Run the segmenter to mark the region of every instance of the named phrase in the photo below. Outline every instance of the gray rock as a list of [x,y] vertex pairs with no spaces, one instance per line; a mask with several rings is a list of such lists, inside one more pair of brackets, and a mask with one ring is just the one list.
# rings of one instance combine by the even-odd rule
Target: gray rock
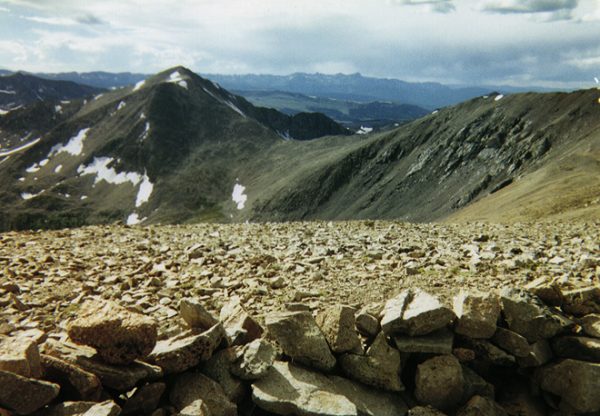
[[30,414],[51,402],[58,394],[60,390],[60,386],[56,384],[30,378],[24,377],[14,373],[0,370],[0,408],[4,408],[19,414]]
[[325,371],[330,371],[335,366],[336,362],[335,358],[331,353],[329,346],[324,336],[312,315],[308,312],[284,312],[266,316],[266,324],[270,336],[281,346],[284,353],[300,363]]
[[492,400],[495,396],[495,389],[494,385],[488,382],[473,370],[467,366],[463,366],[464,390],[461,402],[465,402],[472,397],[476,395],[492,398]]
[[556,356],[564,358],[570,358],[583,361],[600,362],[600,339],[588,337],[566,336],[555,338],[551,341],[551,346],[553,351]]
[[207,330],[217,324],[218,320],[210,314],[198,300],[189,298],[182,298],[179,303],[179,313],[181,317],[191,328],[195,328],[203,330]]
[[404,387],[400,379],[401,360],[399,351],[389,346],[385,334],[381,331],[367,351],[366,355],[346,354],[342,355],[339,359],[340,365],[344,373],[351,378],[368,385],[387,390],[394,391],[403,391]]
[[383,331],[389,334],[406,333],[411,336],[425,335],[435,331],[444,327],[451,323],[455,317],[454,313],[448,308],[442,305],[437,298],[421,290],[405,290],[401,294],[394,298],[389,300],[384,307],[381,324]]
[[356,330],[355,315],[355,309],[345,305],[334,305],[320,312],[315,319],[317,323],[324,335],[331,349],[334,353],[355,352],[361,352],[361,341]]
[[40,356],[37,344],[31,339],[23,337],[11,337],[0,335],[0,370],[5,371],[9,371],[20,375],[24,377],[29,377],[38,378],[42,376],[42,369],[40,361]]
[[41,354],[41,360],[45,375],[45,380],[59,384],[63,395],[72,398],[85,401],[95,401],[99,400],[102,390],[101,382],[97,376],[79,367],[61,359],[44,354]]
[[558,395],[561,399],[561,407],[569,407],[573,409],[578,413],[590,413],[600,411],[600,396],[598,393],[600,390],[600,364],[592,363],[569,359],[563,361],[538,370],[536,378],[540,380],[540,385],[543,390]]
[[464,390],[464,379],[462,367],[458,360],[453,355],[444,355],[432,358],[417,366],[417,370],[415,380],[415,396],[420,403],[433,406],[436,408],[443,410],[451,408],[459,404],[463,396]]
[[275,347],[270,343],[263,339],[257,339],[245,345],[242,349],[237,360],[231,364],[230,369],[233,374],[244,380],[257,380],[264,376],[273,364],[277,355]]
[[202,361],[206,361],[210,358],[217,347],[222,343],[226,336],[223,326],[219,323],[208,330],[200,334],[183,337],[177,337],[157,342],[156,346],[148,357],[149,362],[158,366],[163,370],[165,374],[179,373],[197,365]]
[[154,320],[144,315],[127,310],[114,302],[101,300],[94,300],[84,303],[81,308],[76,319],[68,324],[67,329],[69,336],[74,342],[95,348],[102,359],[110,364],[128,364],[139,358],[144,358],[150,353],[156,344],[157,336],[157,326]]
[[177,409],[181,410],[192,405],[199,400],[205,404],[209,411],[211,416],[237,416],[237,406],[231,402],[224,392],[220,385],[210,378],[200,373],[196,373],[188,372],[177,376],[169,396],[170,401]]
[[454,340],[454,333],[446,328],[444,328],[423,336],[417,336],[413,337],[407,336],[396,336],[394,339],[397,349],[401,352],[410,353],[421,353],[444,354],[451,354]]
[[121,409],[113,400],[108,400],[100,403],[91,401],[64,402],[53,406],[46,410],[40,412],[40,416],[117,416],[121,414]]
[[571,321],[553,311],[545,305],[537,298],[524,291],[516,289],[508,289],[502,291],[501,296],[504,316],[509,328],[526,338],[530,344],[543,339],[548,339],[553,337],[572,325]]
[[166,388],[165,383],[159,382],[155,383],[147,384],[138,388],[132,396],[128,398],[123,407],[122,412],[123,415],[129,415],[150,414],[157,408],[161,398]]
[[228,398],[235,403],[240,403],[244,398],[247,392],[247,387],[241,380],[233,376],[229,370],[234,361],[238,358],[236,347],[233,347],[218,351],[207,361],[201,364],[201,372],[220,384]]
[[591,337],[600,338],[600,314],[589,314],[580,319],[580,324],[582,327],[585,334]]
[[446,416],[446,414],[438,410],[431,406],[415,406],[408,411],[408,416]]
[[505,350],[516,357],[526,357],[530,354],[531,350],[530,344],[528,343],[526,338],[513,331],[499,327],[492,338],[492,342],[499,347]]
[[471,398],[462,408],[457,411],[456,416],[508,416],[508,414],[500,405],[490,398],[476,395]]
[[231,340],[231,345],[239,345],[248,343],[255,339],[260,338],[264,330],[258,322],[248,314],[241,304],[239,298],[233,297],[228,303],[223,306],[220,312],[220,320],[223,324],[227,333]]
[[547,363],[553,358],[553,353],[550,346],[549,342],[546,340],[542,340],[530,345],[531,352],[525,357],[517,357],[517,362],[519,366],[523,368],[538,367]]
[[547,277],[543,276],[529,283],[525,287],[525,289],[535,296],[542,300],[546,305],[553,306],[561,306],[564,300],[562,292],[560,288],[557,284],[553,282],[549,282]]
[[600,287],[594,286],[589,286],[591,287],[580,288],[568,291],[563,291],[564,301],[561,308],[567,313],[576,316],[582,316],[594,313],[600,313]]
[[482,338],[487,339],[492,337],[496,330],[496,324],[500,314],[500,303],[498,297],[494,294],[469,293],[463,291],[454,298],[454,312],[458,318],[454,330],[458,334],[464,335],[473,338]]
[[261,408],[269,412],[284,415],[322,416],[380,416],[405,415],[407,409],[403,401],[395,395],[385,393],[372,390],[357,383],[337,377],[328,377],[322,374],[284,362],[276,361],[266,377],[254,383],[252,387],[252,394],[254,402]]
[[470,346],[475,352],[477,357],[494,365],[508,367],[516,366],[516,358],[505,351],[499,348],[490,342],[486,340],[467,339],[466,344]]
[[48,355],[59,358],[84,370],[97,376],[100,380],[103,386],[114,389],[120,392],[125,392],[130,390],[141,381],[151,381],[159,379],[163,376],[163,372],[160,367],[148,364],[137,360],[126,366],[111,365],[104,362],[98,357],[95,350],[89,347],[81,346],[69,343],[61,343],[52,339],[48,339],[44,345],[42,351]]
[[377,318],[371,314],[365,311],[361,311],[355,315],[356,327],[360,334],[366,337],[373,337],[377,335],[380,330],[380,326],[379,322]]

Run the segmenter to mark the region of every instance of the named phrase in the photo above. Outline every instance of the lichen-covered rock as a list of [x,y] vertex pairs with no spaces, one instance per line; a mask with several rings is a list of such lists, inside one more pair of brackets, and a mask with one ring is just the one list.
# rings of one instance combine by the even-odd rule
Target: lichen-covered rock
[[24,377],[14,373],[0,370],[0,408],[4,408],[19,414],[30,414],[41,408],[51,402],[58,394],[60,390],[60,386],[56,384],[30,378]]
[[452,355],[445,355],[432,358],[418,365],[415,380],[415,395],[418,401],[423,404],[430,405],[442,410],[449,409],[459,404],[463,396],[464,388],[464,380],[462,367],[458,360]]
[[222,325],[218,323],[208,330],[200,334],[181,337],[176,337],[159,341],[154,349],[148,357],[148,361],[162,368],[165,374],[179,373],[197,365],[202,361],[208,360],[216,349],[223,341],[226,337],[225,331]]
[[102,359],[110,364],[128,364],[137,359],[146,357],[153,349],[157,340],[157,326],[154,320],[146,316],[130,311],[111,301],[99,300],[92,300],[87,302],[82,306],[76,319],[68,324],[67,329],[69,336],[74,342],[95,348]]
[[284,362],[276,361],[265,377],[253,384],[252,389],[253,401],[261,408],[269,412],[284,415],[322,416],[388,416],[405,415],[407,408],[403,401],[396,395],[370,389],[358,383],[338,377],[328,377],[320,373],[316,372]]
[[231,372],[235,375],[244,380],[257,380],[264,376],[273,364],[277,355],[275,347],[270,343],[263,339],[257,339],[245,345],[241,351],[237,360],[230,365]]
[[458,334],[464,335],[473,338],[491,338],[494,334],[496,330],[496,324],[500,314],[500,303],[498,297],[494,294],[470,293],[462,290],[461,293],[454,298],[454,312],[458,318],[454,330]]
[[343,371],[348,377],[374,387],[392,391],[403,391],[404,387],[400,379],[401,361],[400,352],[389,345],[385,335],[382,331],[375,339],[373,343],[368,349],[365,355],[358,355],[349,353],[342,355],[339,359],[340,365]]
[[209,411],[211,416],[237,416],[237,406],[231,402],[224,392],[220,385],[208,377],[200,373],[188,372],[177,376],[169,396],[170,402],[178,409],[182,410],[200,400],[205,404]]
[[563,361],[538,370],[536,378],[540,380],[540,386],[544,390],[559,396],[561,399],[561,407],[573,408],[577,413],[590,413],[600,411],[600,396],[598,393],[600,390],[600,364],[568,359]]
[[40,356],[37,344],[31,339],[23,337],[11,337],[0,335],[0,370],[13,372],[22,376],[27,377],[39,378],[42,374],[42,368],[40,362]]
[[265,322],[270,335],[281,347],[284,353],[294,360],[309,366],[325,371],[329,371],[336,365],[336,360],[330,350],[327,342],[311,313],[307,312],[284,312],[273,314],[267,316]]
[[190,298],[182,298],[179,303],[179,313],[182,319],[186,322],[189,327],[196,329],[205,330],[209,329],[218,323],[218,320],[208,312],[198,300]]
[[331,349],[334,353],[355,352],[360,352],[361,348],[361,341],[356,330],[355,309],[345,305],[334,305],[320,312],[316,317],[316,321],[328,342]]

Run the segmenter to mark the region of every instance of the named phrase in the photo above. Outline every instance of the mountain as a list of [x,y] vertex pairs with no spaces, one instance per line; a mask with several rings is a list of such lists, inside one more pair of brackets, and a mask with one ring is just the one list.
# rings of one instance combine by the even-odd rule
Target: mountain
[[417,106],[405,104],[399,104],[388,102],[373,101],[368,103],[319,97],[281,91],[236,91],[235,93],[243,96],[255,105],[274,108],[287,114],[295,114],[299,112],[319,112],[350,128],[357,130],[364,126],[373,128],[384,127],[413,120],[429,113],[429,111]]
[[64,101],[88,96],[96,94],[102,91],[102,89],[77,84],[73,82],[48,80],[43,79],[30,75],[18,72],[10,75],[0,76],[0,110],[5,111],[19,107],[24,106],[36,101]]
[[390,131],[370,135],[332,136],[308,141],[288,140],[295,132],[340,132],[339,127],[322,115],[300,114],[294,118],[271,109],[260,108],[179,66],[164,72],[136,85],[98,95],[93,100],[72,102],[58,114],[49,102],[40,102],[0,117],[0,138],[7,143],[0,152],[0,229],[48,228],[117,221],[146,224],[215,221],[331,220],[375,218],[420,221],[443,220],[479,206],[478,218],[486,219],[499,211],[512,212],[511,221],[547,218],[600,218],[600,168],[600,108],[597,90],[543,94],[536,93],[482,96],[432,113]]
[[0,229],[42,227],[49,228],[124,220],[133,223],[145,217],[158,221],[222,219],[234,208],[222,209],[221,202],[229,200],[241,168],[257,159],[273,144],[294,138],[309,139],[325,134],[347,134],[347,130],[321,114],[301,114],[289,116],[270,109],[260,108],[179,66],[130,87],[98,94],[92,100],[80,100],[62,104],[38,102],[0,117],[0,205],[2,209]]
[[36,73],[35,75],[42,78],[57,80],[62,80],[71,81],[80,84],[92,86],[104,89],[113,89],[133,85],[149,77],[149,74],[132,73],[128,72],[114,73],[99,71],[81,73],[77,72],[53,73]]
[[[412,83],[394,79],[390,79],[366,77],[358,73],[349,75],[341,74],[337,75],[296,73],[288,76],[264,75],[235,75],[205,74],[206,77],[217,82],[225,88],[237,91],[283,91],[312,96],[324,97],[361,102],[384,101],[391,101],[397,103],[414,105],[431,110],[455,104],[475,97],[484,95],[498,88],[482,87],[452,87],[433,82],[421,83]],[[510,91],[503,88],[502,92],[515,92],[515,88]]]

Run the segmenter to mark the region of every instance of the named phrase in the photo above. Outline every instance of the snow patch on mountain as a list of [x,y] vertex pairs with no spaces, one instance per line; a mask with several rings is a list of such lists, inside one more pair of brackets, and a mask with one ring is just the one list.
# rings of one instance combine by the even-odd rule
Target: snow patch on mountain
[[74,156],[81,155],[83,150],[83,143],[90,129],[91,128],[85,128],[81,130],[64,145],[60,143],[52,147],[48,155],[50,157],[58,154],[64,152],[68,153]]
[[237,209],[239,210],[243,209],[247,200],[247,195],[244,193],[246,188],[240,184],[236,183],[234,186],[232,194],[232,199],[237,205]]
[[188,85],[186,81],[183,78],[179,71],[174,71],[176,72],[171,73],[167,81],[167,82],[174,83],[185,89],[188,89]]
[[498,101],[502,99],[503,97],[504,99],[504,95],[502,94],[497,95],[494,99],[494,101]]
[[246,116],[240,109],[231,102],[229,101],[224,101],[225,104],[233,110],[245,118]]
[[123,101],[120,101],[119,105],[118,103],[117,111],[118,111],[125,107],[126,105],[127,104]]
[[145,83],[145,80],[143,80],[136,83],[133,89],[134,92],[137,91],[143,87]]
[[152,183],[146,173],[144,173],[138,192],[136,199],[135,206],[139,207],[148,201],[152,193],[154,185]]
[[360,129],[355,133],[362,135],[371,133],[373,130],[373,128],[371,127],[363,126],[361,125]]
[[24,192],[20,195],[23,200],[27,200],[32,199],[42,194],[45,190],[43,190],[35,194],[33,193]]
[[80,165],[76,171],[82,176],[85,175],[95,175],[94,184],[95,185],[103,180],[108,183],[117,185],[129,182],[134,186],[137,186],[142,180],[142,175],[135,172],[121,172],[117,173],[115,169],[109,166],[114,160],[114,158],[106,157],[95,157],[91,164],[86,166]]

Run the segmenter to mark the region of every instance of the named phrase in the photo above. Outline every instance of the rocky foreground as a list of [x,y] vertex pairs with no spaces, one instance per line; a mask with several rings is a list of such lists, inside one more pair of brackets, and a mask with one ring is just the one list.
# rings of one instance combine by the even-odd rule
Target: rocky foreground
[[600,414],[600,240],[598,223],[515,225],[421,225],[385,222],[354,222],[130,227],[112,226],[38,232],[0,234],[0,414],[93,415],[141,414],[230,415],[441,415],[484,415]]

